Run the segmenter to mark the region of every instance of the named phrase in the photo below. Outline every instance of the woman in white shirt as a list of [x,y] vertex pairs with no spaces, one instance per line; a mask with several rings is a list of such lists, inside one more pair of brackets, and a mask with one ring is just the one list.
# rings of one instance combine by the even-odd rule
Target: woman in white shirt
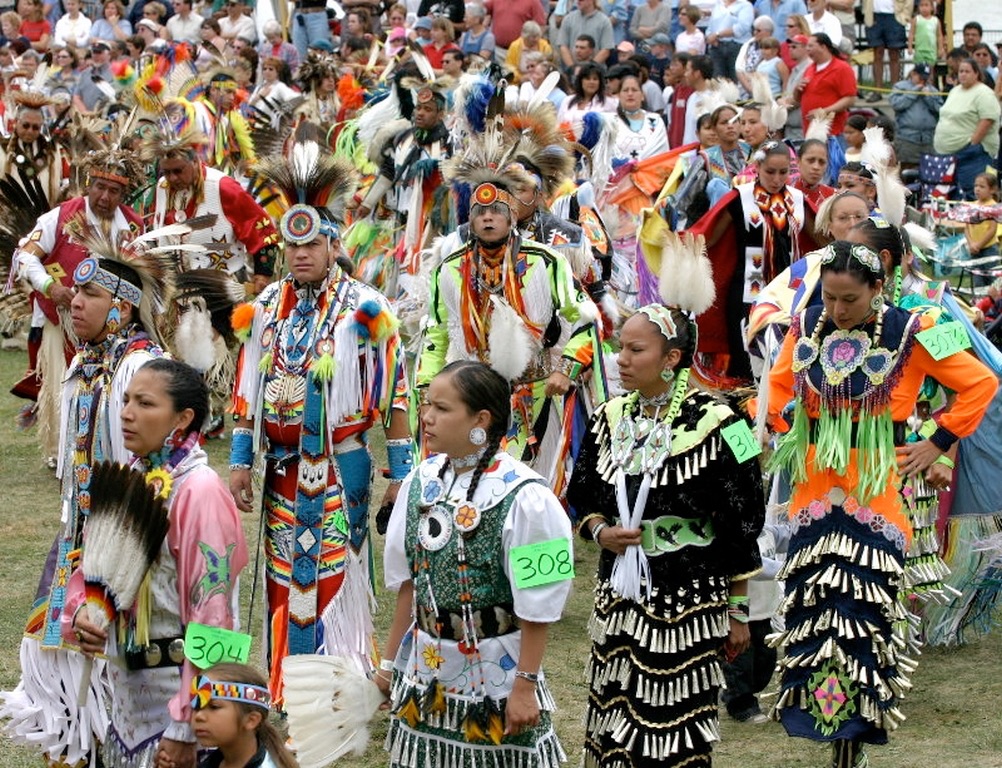
[[840,45],[843,36],[841,24],[836,16],[827,10],[827,0],[808,0],[809,13],[806,18],[811,34],[825,33],[829,37],[836,48]]
[[570,123],[576,136],[580,136],[585,114],[593,111],[611,113],[618,109],[618,100],[614,97],[606,96],[606,73],[602,66],[593,62],[586,62],[580,66],[574,81],[573,92],[564,99],[558,111],[558,123]]

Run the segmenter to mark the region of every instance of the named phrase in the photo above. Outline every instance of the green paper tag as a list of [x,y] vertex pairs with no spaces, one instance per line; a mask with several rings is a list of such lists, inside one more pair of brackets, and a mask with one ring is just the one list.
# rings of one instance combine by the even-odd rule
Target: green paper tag
[[349,527],[347,518],[343,511],[339,511],[335,513],[333,520],[334,527],[341,533],[347,535],[348,533]]
[[971,347],[971,343],[965,327],[959,322],[953,321],[936,325],[926,330],[916,334],[916,338],[936,361],[962,351]]
[[184,642],[184,652],[187,659],[199,669],[205,669],[222,662],[248,663],[252,637],[249,635],[225,629],[192,622],[187,625]]
[[745,420],[739,420],[722,429],[720,433],[739,463],[743,463],[761,454],[762,450]]
[[569,538],[556,538],[548,541],[525,545],[511,549],[509,553],[509,563],[517,588],[529,588],[574,578],[574,567]]

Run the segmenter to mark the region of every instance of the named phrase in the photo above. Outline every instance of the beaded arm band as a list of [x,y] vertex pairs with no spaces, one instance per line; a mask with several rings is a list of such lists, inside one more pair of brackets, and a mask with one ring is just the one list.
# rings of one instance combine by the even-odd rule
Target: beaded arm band
[[577,378],[581,371],[582,367],[578,361],[568,357],[561,357],[554,369],[554,372],[560,373],[566,376],[573,381]]
[[386,443],[389,466],[389,475],[391,482],[400,482],[406,477],[413,467],[414,463],[413,452],[413,442],[411,438],[388,439]]
[[745,595],[731,595],[728,599],[728,614],[730,618],[741,623],[748,623],[750,616],[749,598]]
[[235,469],[250,469],[253,464],[254,455],[253,446],[253,430],[245,427],[238,427],[233,429],[231,440],[231,446],[229,462],[231,471]]

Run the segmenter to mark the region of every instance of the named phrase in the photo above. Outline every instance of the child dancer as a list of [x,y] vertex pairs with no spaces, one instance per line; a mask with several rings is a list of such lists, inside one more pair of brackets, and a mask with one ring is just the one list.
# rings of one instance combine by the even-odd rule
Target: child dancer
[[270,698],[267,681],[261,673],[247,665],[222,662],[192,679],[192,726],[201,748],[216,748],[199,763],[199,768],[298,768],[298,764],[275,728],[269,721]]

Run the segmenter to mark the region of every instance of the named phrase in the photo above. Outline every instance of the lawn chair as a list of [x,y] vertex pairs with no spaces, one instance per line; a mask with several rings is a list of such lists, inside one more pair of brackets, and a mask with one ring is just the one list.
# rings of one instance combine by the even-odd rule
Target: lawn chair
[[952,155],[921,154],[918,172],[908,171],[902,174],[907,187],[913,198],[912,205],[921,210],[927,210],[936,206],[942,201],[953,199],[957,196],[957,188],[955,182],[956,158]]

